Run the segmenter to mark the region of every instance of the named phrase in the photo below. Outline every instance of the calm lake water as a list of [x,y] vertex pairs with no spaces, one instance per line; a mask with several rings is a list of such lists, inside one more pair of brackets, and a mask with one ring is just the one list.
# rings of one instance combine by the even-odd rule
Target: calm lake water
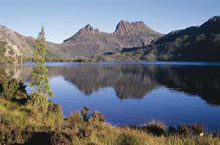
[[[61,104],[65,116],[69,116],[71,113],[81,109],[86,105],[93,111],[97,110],[104,114],[108,122],[118,125],[127,124],[132,124],[139,125],[154,120],[162,121],[169,125],[200,123],[205,124],[211,129],[220,130],[220,63],[203,63],[155,62],[121,62],[120,63],[110,62],[96,64],[64,63],[48,63],[50,82],[54,95],[53,102]],[[0,65],[0,72],[4,72],[13,77],[23,82],[27,85],[27,91],[30,92],[30,88],[28,87],[28,83],[31,77],[32,69],[32,64],[23,64],[21,65]]]

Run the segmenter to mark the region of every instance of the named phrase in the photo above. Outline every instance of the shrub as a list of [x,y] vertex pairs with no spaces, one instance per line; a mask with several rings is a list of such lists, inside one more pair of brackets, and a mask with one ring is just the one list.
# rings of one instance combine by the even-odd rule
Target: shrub
[[14,99],[12,100],[26,99],[27,97],[27,96],[24,84],[19,82],[18,81],[14,79],[10,79],[7,75],[3,75],[3,77],[1,74],[0,79],[0,97],[3,97],[5,99],[10,100]]
[[90,122],[94,121],[97,122],[95,121],[101,122],[105,122],[105,118],[104,115],[99,112],[94,112],[92,116],[91,116],[89,120]]
[[165,135],[166,133],[166,126],[163,122],[153,121],[151,123],[150,121],[147,125],[143,125],[141,128],[143,130],[154,135],[158,136]]
[[177,130],[180,135],[188,136],[192,134],[192,130],[190,126],[188,125],[179,125]]
[[79,130],[77,136],[80,138],[90,137],[92,135],[93,131],[93,129],[91,127],[87,126],[83,128],[79,128]]
[[71,137],[64,133],[57,132],[53,132],[51,135],[50,141],[51,143],[49,144],[54,145],[66,145],[70,144],[71,140]]
[[13,144],[23,144],[29,137],[31,135],[22,131],[18,128],[16,126],[8,125],[7,125],[0,123],[0,144],[4,145]]
[[178,130],[174,127],[170,126],[168,130],[168,135],[176,135],[177,131]]
[[193,133],[196,135],[201,135],[199,134],[204,133],[204,128],[205,126],[201,124],[193,124],[192,127]]
[[48,101],[48,97],[42,94],[38,93],[34,93],[30,95],[28,100],[27,105],[30,105],[35,107],[39,109],[47,111],[48,110],[48,106],[49,102]]
[[81,112],[77,112],[73,113],[70,117],[68,117],[67,121],[72,125],[77,124],[81,124],[83,121],[84,123],[84,121],[80,113]]

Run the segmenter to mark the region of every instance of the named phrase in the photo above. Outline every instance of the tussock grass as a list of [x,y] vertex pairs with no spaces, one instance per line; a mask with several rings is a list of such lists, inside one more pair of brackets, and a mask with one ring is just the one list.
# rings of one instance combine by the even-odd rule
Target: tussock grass
[[[139,128],[132,128],[127,126],[123,127],[118,127],[105,122],[102,114],[98,112],[94,112],[90,117],[85,117],[85,112],[81,111],[74,113],[68,118],[64,119],[60,110],[59,106],[53,106],[48,107],[48,111],[41,112],[41,111],[28,105],[26,106],[0,99],[0,119],[1,117],[0,126],[1,131],[0,134],[0,143],[3,144],[32,144],[36,143],[37,140],[38,144],[51,145],[97,145],[220,145],[220,138],[218,135],[208,134],[208,133],[201,137],[199,135],[195,136],[188,136],[182,135],[177,133],[173,135],[168,135],[167,133],[162,135],[155,134],[151,132],[153,128],[161,129],[165,131],[166,126],[160,122],[152,122],[145,125]],[[195,125],[190,128],[196,128]],[[146,131],[146,127],[148,130]]]
[[48,102],[48,107],[45,109],[41,109],[28,103],[20,104],[19,101],[13,101],[0,96],[0,144],[4,145],[13,144],[36,144],[36,143],[44,145],[220,145],[220,135],[209,133],[205,133],[204,136],[200,136],[200,132],[204,132],[202,125],[181,125],[176,128],[167,128],[165,124],[161,122],[151,122],[140,127],[118,126],[114,126],[106,122],[104,116],[99,112],[94,112],[91,116],[87,116],[91,109],[85,107],[82,111],[73,113],[70,117],[64,119],[61,107],[50,102]]
[[55,108],[52,103],[50,107],[47,111],[43,111],[36,108],[30,105],[21,105],[17,103],[9,101],[2,99],[0,99],[0,122],[2,122],[6,124],[10,124],[14,125],[19,128],[23,130],[25,128],[29,126],[38,127],[52,127],[57,126],[62,124],[63,118],[62,112],[60,112],[60,110],[51,110]]

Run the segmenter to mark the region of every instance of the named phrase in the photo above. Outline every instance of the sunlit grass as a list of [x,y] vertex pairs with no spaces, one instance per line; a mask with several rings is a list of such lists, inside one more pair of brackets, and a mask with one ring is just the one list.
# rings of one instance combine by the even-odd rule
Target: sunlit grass
[[12,124],[22,129],[26,128],[27,126],[40,127],[53,127],[62,123],[63,119],[62,112],[54,111],[42,111],[32,106],[28,105],[21,105],[13,102],[0,99],[0,118],[1,122],[8,124]]
[[[105,122],[102,114],[96,111],[91,117],[85,116],[82,114],[84,111],[73,113],[70,117],[66,118],[63,117],[61,109],[58,105],[55,105],[50,102],[50,104],[47,111],[38,109],[30,105],[22,105],[8,100],[0,99],[0,144],[13,144],[17,143],[24,144],[24,143],[29,144],[33,143],[37,140],[42,144],[48,142],[52,145],[64,143],[64,144],[81,145],[220,145],[220,136],[211,134],[206,134],[202,137],[198,135],[184,135],[178,134],[171,135],[167,134],[167,130],[165,124],[158,122],[152,122],[145,125],[139,128],[132,128],[127,126],[123,127],[115,126]],[[159,130],[163,130],[163,134],[157,134]]]

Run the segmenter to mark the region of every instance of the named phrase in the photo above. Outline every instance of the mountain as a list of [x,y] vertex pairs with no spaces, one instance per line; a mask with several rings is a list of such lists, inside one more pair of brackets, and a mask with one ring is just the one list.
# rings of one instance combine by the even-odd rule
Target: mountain
[[[47,42],[48,47],[47,52],[47,61],[67,61],[84,60],[88,59],[91,60],[90,58],[104,53],[121,51],[123,47],[124,48],[131,48],[139,46],[149,45],[153,40],[157,39],[163,35],[154,31],[147,26],[142,22],[133,22],[131,23],[127,21],[121,21],[117,26],[115,32],[111,33],[100,32],[98,29],[94,29],[91,25],[87,25],[70,38],[66,39],[63,43],[59,44],[54,43],[50,42]],[[27,37],[9,29],[9,28],[0,25],[0,62],[19,62],[30,61],[33,59],[34,43],[34,37]]]
[[[16,32],[11,30],[4,26],[0,25],[0,63],[5,62],[10,63],[14,63],[27,61],[31,61],[33,56],[34,48],[34,40],[36,40],[32,37],[26,37]],[[78,54],[77,51],[74,51],[74,56],[71,49],[68,48],[72,47],[67,45],[61,44],[57,44],[49,42],[47,42],[48,46],[47,53],[47,57],[50,61],[51,59],[60,60],[64,60],[73,59],[75,55]]]
[[0,62],[5,62],[3,61],[10,62],[14,62],[23,61],[20,59],[25,59],[27,58],[23,58],[32,54],[32,48],[34,48],[30,45],[32,45],[28,40],[30,39],[31,41],[31,38],[25,37],[1,25],[0,26]]
[[148,45],[154,40],[163,36],[163,35],[157,32],[156,32],[150,28],[141,21],[135,22],[130,23],[130,22],[122,20],[117,26],[115,31],[113,34],[120,42],[122,46],[125,46],[122,48],[140,47]]
[[174,31],[170,33],[159,39],[143,50],[143,55],[142,53],[141,59],[146,60],[151,60],[174,61],[220,61],[220,16],[211,17],[208,21],[203,24],[199,26],[194,27],[190,27],[183,30]]
[[153,40],[157,39],[163,35],[159,33],[154,31],[147,26],[142,22],[133,22],[131,23],[127,21],[122,20],[117,26],[114,32],[112,33],[108,33],[102,32],[97,29],[94,29],[91,25],[87,25],[76,33],[76,34],[69,38],[65,40],[64,39],[64,44],[69,44],[76,48],[80,48],[89,51],[93,52],[92,56],[93,55],[97,55],[101,54],[105,52],[113,52],[120,51],[124,48],[129,48],[145,46],[150,44]]
[[[65,66],[48,66],[49,73],[49,77],[52,78],[59,76],[61,76],[67,81],[79,89],[80,91],[88,96],[101,89],[106,88],[113,88],[119,99],[142,99],[150,93],[156,89],[165,87],[176,91],[185,93],[192,97],[199,97],[204,100],[207,104],[211,105],[220,106],[220,96],[219,98],[220,90],[220,78],[219,76],[220,72],[220,68],[215,66],[207,68],[208,67],[183,67],[169,66],[163,67],[156,65],[136,65],[117,64],[113,65],[104,65],[100,66],[94,65],[87,65]],[[22,82],[29,82],[31,79],[33,68],[29,65],[7,65],[1,64],[0,69],[1,75],[9,76],[12,78]]]
[[[150,61],[154,60],[165,61],[220,61],[220,16],[214,16],[202,25],[190,27],[182,30],[173,31],[166,35],[163,35],[153,30],[140,21],[136,22],[121,21],[116,27],[115,31],[112,33],[106,33],[93,28],[91,25],[87,25],[70,38],[66,39],[63,43],[59,44],[48,42],[47,57],[47,61],[92,61],[115,60],[145,60]],[[22,36],[22,35],[5,27],[0,25],[0,62],[20,62],[32,60],[34,48],[34,38]]]

